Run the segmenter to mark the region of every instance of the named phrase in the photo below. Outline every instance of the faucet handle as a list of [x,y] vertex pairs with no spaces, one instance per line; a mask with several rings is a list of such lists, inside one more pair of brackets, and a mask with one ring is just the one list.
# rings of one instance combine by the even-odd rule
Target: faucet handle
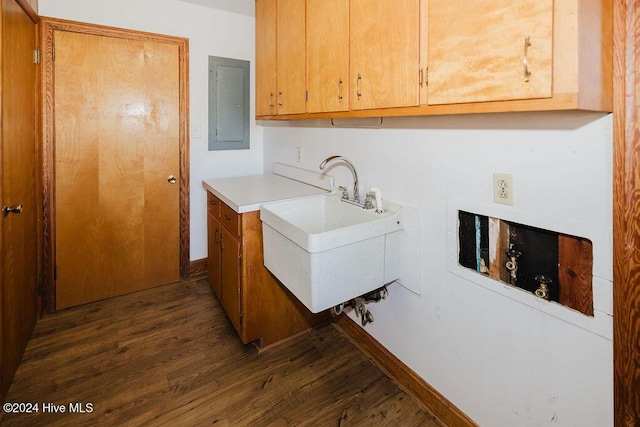
[[369,192],[367,194],[366,192],[365,200],[363,208],[368,210],[369,209],[374,209],[373,201],[375,198],[375,193]]
[[338,189],[342,194],[342,199],[344,199],[348,200],[349,198],[349,194],[347,188],[343,186],[339,186]]
[[386,212],[382,205],[382,193],[380,189],[373,187],[370,189],[370,193],[374,195],[372,196],[375,197],[376,203],[376,213],[382,213]]

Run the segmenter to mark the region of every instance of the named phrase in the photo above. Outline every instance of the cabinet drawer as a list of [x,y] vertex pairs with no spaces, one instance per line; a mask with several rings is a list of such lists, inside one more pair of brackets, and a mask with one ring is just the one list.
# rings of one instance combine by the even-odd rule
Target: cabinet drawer
[[216,196],[209,192],[207,192],[207,206],[208,212],[210,212],[217,219],[219,216],[220,210],[220,206],[221,202],[220,201]]
[[227,229],[236,236],[240,237],[240,230],[241,224],[240,219],[240,215],[224,203],[220,203],[220,223]]

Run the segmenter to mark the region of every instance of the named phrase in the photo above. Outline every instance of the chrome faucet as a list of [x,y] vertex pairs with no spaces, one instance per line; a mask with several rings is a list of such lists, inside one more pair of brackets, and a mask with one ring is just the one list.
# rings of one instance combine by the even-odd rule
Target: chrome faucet
[[319,170],[324,170],[326,165],[330,162],[334,160],[342,161],[346,163],[350,168],[353,175],[354,180],[353,191],[353,202],[359,203],[360,201],[358,181],[358,178],[356,170],[353,164],[345,157],[335,155],[337,156],[331,156],[325,159],[319,166]]

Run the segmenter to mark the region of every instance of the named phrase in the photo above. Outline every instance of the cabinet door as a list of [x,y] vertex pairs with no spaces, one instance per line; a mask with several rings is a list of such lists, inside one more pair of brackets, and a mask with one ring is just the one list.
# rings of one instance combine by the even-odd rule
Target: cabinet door
[[277,72],[276,76],[278,93],[277,94],[278,114],[289,114],[304,113],[306,109],[305,66],[305,0],[277,0],[277,19],[276,44]]
[[351,68],[351,107],[355,110],[366,109],[417,106],[419,101],[419,0],[351,0],[351,29],[350,46]]
[[428,100],[428,87],[427,83],[428,77],[428,0],[420,0],[420,19],[419,64],[419,83],[420,87],[419,91],[420,105],[426,105]]
[[240,318],[241,314],[240,299],[241,286],[240,263],[240,245],[238,240],[227,230],[221,226],[221,261],[222,265],[221,282],[221,302],[226,313],[238,333],[242,336]]
[[308,93],[307,112],[314,113],[319,112],[348,111],[349,107],[349,0],[307,0],[307,14],[306,19],[307,41],[306,55],[307,67],[307,87]]
[[484,0],[480,2],[472,0],[429,0],[428,16],[429,104],[442,104],[540,98],[552,97],[552,54],[553,0]]
[[255,26],[256,36],[255,44],[256,88],[256,116],[277,114],[275,99],[277,94],[276,87],[276,0],[256,0],[255,6],[256,22]]
[[221,252],[220,248],[221,228],[220,224],[216,217],[209,211],[207,215],[208,239],[208,261],[207,259],[208,276],[209,282],[216,296],[220,299],[221,275]]

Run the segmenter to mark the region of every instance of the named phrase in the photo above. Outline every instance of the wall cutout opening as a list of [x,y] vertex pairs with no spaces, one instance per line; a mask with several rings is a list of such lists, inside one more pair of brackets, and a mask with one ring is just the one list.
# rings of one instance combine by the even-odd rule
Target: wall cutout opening
[[463,211],[458,211],[458,261],[460,265],[549,301],[554,301],[589,316],[593,316],[593,292],[592,288],[593,266],[593,249],[592,242],[585,238],[569,235]]

